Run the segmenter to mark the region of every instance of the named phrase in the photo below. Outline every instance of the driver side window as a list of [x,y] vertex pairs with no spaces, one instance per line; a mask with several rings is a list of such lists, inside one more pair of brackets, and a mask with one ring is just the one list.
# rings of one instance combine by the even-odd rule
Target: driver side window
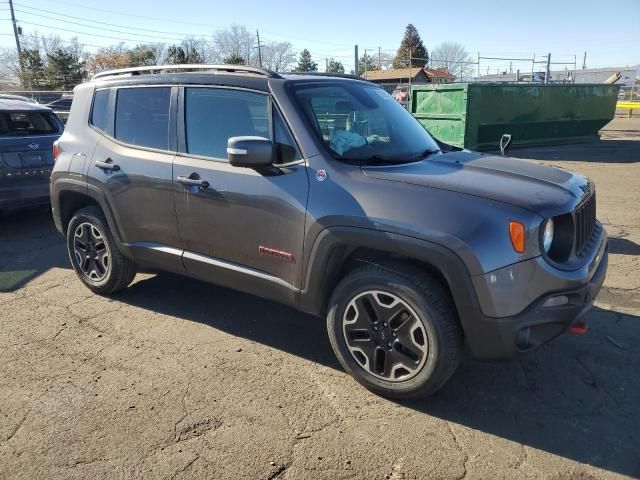
[[271,134],[268,96],[261,93],[220,88],[194,88],[185,88],[185,114],[186,148],[187,153],[194,155],[227,160],[227,139],[238,136],[256,136],[270,139]]

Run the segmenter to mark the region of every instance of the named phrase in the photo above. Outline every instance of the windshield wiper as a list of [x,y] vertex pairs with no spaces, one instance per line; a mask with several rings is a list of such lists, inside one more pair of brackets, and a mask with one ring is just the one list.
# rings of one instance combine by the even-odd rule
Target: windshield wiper
[[352,162],[358,162],[370,164],[386,165],[391,164],[407,163],[439,153],[441,153],[441,150],[426,150],[418,154],[407,157],[386,157],[377,154],[366,157],[359,157],[337,156],[336,159]]
[[334,158],[345,161],[354,162],[368,163],[375,164],[381,164],[398,163],[392,159],[389,159],[379,155],[373,155],[366,157],[359,157],[337,156]]
[[432,150],[433,149],[428,149],[424,151],[408,158],[405,160],[410,161],[428,157],[434,155],[438,153],[442,153],[440,149]]

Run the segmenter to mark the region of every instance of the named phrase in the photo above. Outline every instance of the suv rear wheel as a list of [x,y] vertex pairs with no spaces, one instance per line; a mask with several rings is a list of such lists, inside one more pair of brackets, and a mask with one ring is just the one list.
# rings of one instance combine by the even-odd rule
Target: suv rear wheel
[[372,391],[389,398],[406,399],[421,397],[434,393],[447,381],[457,368],[462,349],[462,333],[455,309],[449,294],[438,281],[419,270],[403,265],[384,266],[368,264],[351,272],[338,284],[331,298],[327,324],[331,344],[342,366],[359,382]]
[[67,230],[67,247],[71,263],[80,280],[92,291],[99,294],[110,294],[127,287],[136,275],[135,263],[122,255],[119,251],[102,212],[96,207],[91,206],[83,208],[77,211],[69,223]]

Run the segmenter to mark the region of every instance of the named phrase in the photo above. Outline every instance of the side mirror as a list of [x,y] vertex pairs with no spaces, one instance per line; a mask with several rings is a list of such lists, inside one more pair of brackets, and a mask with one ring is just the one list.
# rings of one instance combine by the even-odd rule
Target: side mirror
[[275,149],[273,143],[268,139],[262,137],[252,136],[240,136],[228,138],[227,154],[229,162],[233,166],[249,168],[258,168],[272,165],[275,157]]

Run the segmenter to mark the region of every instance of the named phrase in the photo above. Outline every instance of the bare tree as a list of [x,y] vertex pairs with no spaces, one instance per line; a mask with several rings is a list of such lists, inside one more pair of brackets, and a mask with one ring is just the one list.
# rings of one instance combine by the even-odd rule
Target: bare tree
[[222,30],[218,30],[213,37],[213,48],[211,54],[213,62],[220,62],[225,58],[243,58],[247,65],[255,65],[258,63],[257,46],[257,39],[255,35],[247,30],[245,26],[234,24],[229,28]]
[[0,48],[0,89],[7,87],[15,87],[20,85],[20,69],[18,57],[15,48]]
[[371,55],[372,59],[371,63],[375,70],[385,70],[391,68],[394,60],[394,56],[386,52],[377,53],[374,51]]
[[97,53],[93,55],[90,55],[86,62],[86,69],[90,76],[103,71],[128,67],[129,65],[128,51],[122,42],[120,44],[113,46],[99,49]]
[[184,39],[181,43],[181,45],[185,53],[186,57],[190,62],[197,63],[204,63],[209,53],[208,45],[207,41],[201,38],[190,36]]
[[291,43],[286,41],[267,44],[261,46],[262,54],[262,63],[263,67],[279,72],[290,70],[296,61],[296,56]]
[[157,42],[147,43],[147,47],[154,52],[154,65],[160,65],[165,62],[166,50],[166,45],[163,43]]
[[444,42],[431,51],[431,67],[443,67],[447,69],[449,73],[459,78],[471,75],[473,68],[473,61],[470,55],[461,44],[453,42]]

